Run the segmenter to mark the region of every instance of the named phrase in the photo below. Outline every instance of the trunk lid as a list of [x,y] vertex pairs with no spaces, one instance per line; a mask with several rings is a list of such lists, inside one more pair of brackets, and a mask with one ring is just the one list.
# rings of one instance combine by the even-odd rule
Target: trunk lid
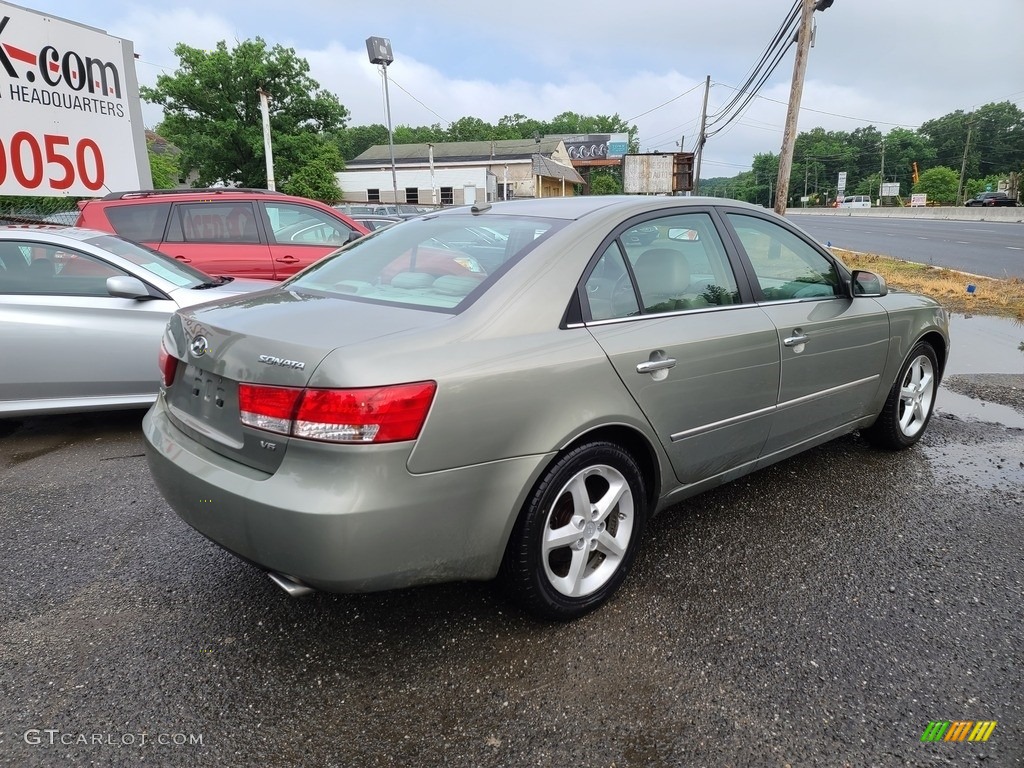
[[[257,295],[244,295],[214,304],[182,309],[171,318],[163,343],[178,361],[174,382],[163,391],[173,421],[191,437],[213,451],[258,470],[272,474],[280,465],[290,440],[288,436],[243,425],[240,420],[239,383],[305,388],[319,365],[332,351],[443,324],[451,317],[447,314],[392,306],[384,306],[282,289]],[[351,385],[341,381],[329,383],[335,388]]]

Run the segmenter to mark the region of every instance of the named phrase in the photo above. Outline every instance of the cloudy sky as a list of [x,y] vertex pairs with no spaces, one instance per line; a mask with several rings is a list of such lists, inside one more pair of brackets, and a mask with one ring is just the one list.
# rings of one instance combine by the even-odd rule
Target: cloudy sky
[[[351,113],[350,125],[385,123],[382,83],[378,68],[368,62],[364,39],[377,36],[390,38],[396,61],[388,68],[394,125],[446,124],[469,115],[493,123],[516,112],[542,121],[567,110],[588,115],[616,113],[638,127],[642,151],[675,150],[680,138],[691,151],[699,122],[705,75],[711,75],[710,114],[734,95],[790,10],[795,0],[634,0],[628,2],[541,0],[415,0],[273,0],[164,1],[146,0],[20,0],[19,5],[97,27],[134,42],[140,83],[153,84],[160,73],[172,73],[178,61],[171,51],[179,41],[200,48],[257,37],[292,48],[309,61],[312,76],[334,93]],[[995,0],[983,4],[961,0],[836,0],[830,9],[815,14],[816,33],[805,83],[799,129],[850,130],[872,124],[884,133],[896,126],[911,128],[950,112],[1008,100],[1024,108],[1024,0]],[[701,176],[731,176],[748,168],[755,152],[779,152],[795,54],[794,46],[743,116],[708,142]],[[150,106],[144,112],[148,126],[159,121],[160,112]]]

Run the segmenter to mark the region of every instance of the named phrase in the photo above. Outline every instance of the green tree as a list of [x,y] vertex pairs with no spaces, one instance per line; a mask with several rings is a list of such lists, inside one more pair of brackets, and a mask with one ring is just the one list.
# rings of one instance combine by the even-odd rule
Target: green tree
[[622,184],[615,174],[607,172],[593,172],[590,178],[590,195],[611,195],[622,194]]
[[970,179],[965,182],[964,197],[966,199],[973,197],[984,191],[994,191],[999,189],[999,183],[1002,179],[1002,175],[996,174],[982,178]]
[[388,144],[388,134],[386,126],[382,124],[372,124],[364,126],[351,126],[335,132],[332,137],[334,142],[338,147],[343,159],[351,160],[358,156],[371,147]]
[[951,168],[940,166],[929,169],[920,174],[919,182],[913,186],[913,193],[927,193],[929,201],[947,205],[955,203],[959,184],[959,173]]
[[178,187],[180,176],[180,169],[177,154],[167,149],[161,152],[154,151],[153,142],[148,142],[147,149],[153,185],[153,189],[172,189]]
[[336,169],[344,166],[336,145],[329,143],[316,143],[302,153],[305,158],[304,163],[282,183],[280,190],[288,194],[317,200],[330,204],[339,202],[343,197],[337,181]]
[[174,49],[180,65],[173,75],[159,75],[155,87],[140,87],[140,94],[145,100],[163,106],[165,118],[159,129],[162,135],[181,149],[180,167],[197,171],[200,186],[222,182],[254,187],[265,187],[266,172],[259,88],[270,93],[270,119],[275,177],[283,186],[311,160],[339,162],[331,172],[342,170],[340,153],[329,154],[322,151],[329,134],[343,128],[349,114],[334,95],[320,89],[319,84],[308,75],[309,65],[291,49],[276,45],[268,49],[263,39],[241,41],[230,51],[223,40],[210,52],[179,43]]

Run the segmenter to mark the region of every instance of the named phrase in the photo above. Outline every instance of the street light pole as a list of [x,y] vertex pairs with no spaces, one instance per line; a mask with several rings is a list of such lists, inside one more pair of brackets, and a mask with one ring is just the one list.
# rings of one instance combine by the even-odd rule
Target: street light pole
[[397,213],[398,207],[397,178],[392,125],[388,84],[387,66],[394,61],[390,40],[386,38],[371,37],[366,39],[366,44],[370,62],[381,65],[383,72],[384,88],[391,168],[395,209]]
[[386,109],[390,159],[392,180],[393,184],[393,198],[395,205],[395,212],[398,213],[398,202],[396,163],[395,158],[391,115],[388,84],[387,64],[382,64]]

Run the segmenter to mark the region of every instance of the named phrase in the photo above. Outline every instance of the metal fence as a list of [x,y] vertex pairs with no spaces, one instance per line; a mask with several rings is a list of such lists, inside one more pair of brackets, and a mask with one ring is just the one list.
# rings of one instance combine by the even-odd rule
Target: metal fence
[[1,196],[0,201],[0,224],[33,224],[74,225],[78,217],[77,198],[54,198]]

